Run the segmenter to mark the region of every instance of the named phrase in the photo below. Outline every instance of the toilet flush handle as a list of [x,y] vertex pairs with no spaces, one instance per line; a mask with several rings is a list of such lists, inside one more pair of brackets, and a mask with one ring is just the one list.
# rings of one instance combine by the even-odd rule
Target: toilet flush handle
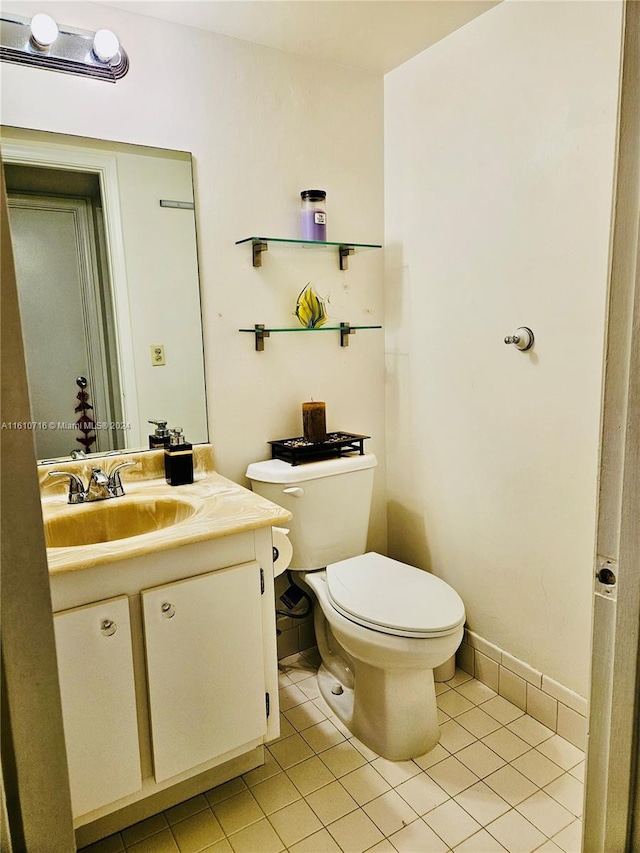
[[301,498],[304,494],[304,489],[297,487],[291,487],[283,489],[283,494],[287,494],[297,498]]

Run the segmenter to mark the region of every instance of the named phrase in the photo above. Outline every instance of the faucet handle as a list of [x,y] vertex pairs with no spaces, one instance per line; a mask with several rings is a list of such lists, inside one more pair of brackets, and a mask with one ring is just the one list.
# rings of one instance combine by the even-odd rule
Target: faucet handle
[[139,467],[140,463],[135,461],[125,461],[114,466],[109,475],[109,487],[114,497],[118,496],[122,496],[125,494],[121,478],[120,472],[123,468],[132,467]]
[[69,485],[68,502],[74,504],[84,502],[87,495],[82,480],[76,475],[70,472],[62,471],[52,471],[48,473],[47,477],[59,477],[61,476],[69,478]]

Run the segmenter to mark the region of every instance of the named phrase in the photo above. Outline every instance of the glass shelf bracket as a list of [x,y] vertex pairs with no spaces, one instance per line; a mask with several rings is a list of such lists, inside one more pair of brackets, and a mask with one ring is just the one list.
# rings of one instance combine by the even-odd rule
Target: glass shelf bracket
[[268,237],[249,237],[236,241],[236,245],[247,243],[252,243],[252,258],[254,267],[262,267],[262,253],[268,250],[268,242],[298,246],[337,250],[340,270],[348,270],[348,258],[357,251],[382,248],[382,244],[369,244],[349,242],[316,241]]
[[273,333],[294,332],[313,332],[336,331],[340,332],[340,346],[345,347],[349,345],[349,336],[355,334],[356,330],[382,329],[382,325],[362,325],[354,326],[345,322],[340,322],[339,326],[324,326],[316,328],[294,327],[296,328],[265,328],[264,324],[255,324],[253,328],[249,329],[240,329],[239,332],[251,333],[255,335],[255,351],[264,351],[264,340]]

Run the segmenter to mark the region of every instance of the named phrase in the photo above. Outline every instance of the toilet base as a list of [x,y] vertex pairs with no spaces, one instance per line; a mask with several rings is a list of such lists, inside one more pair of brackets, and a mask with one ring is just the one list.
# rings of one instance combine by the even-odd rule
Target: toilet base
[[415,669],[381,670],[358,661],[352,687],[322,664],[318,672],[318,684],[321,695],[338,718],[363,744],[382,757],[395,761],[408,760],[427,753],[436,746],[440,738],[433,674],[433,670],[421,670],[418,674]]
[[[353,734],[353,720],[354,692],[353,688],[346,685],[341,681],[321,663],[317,673],[318,686],[322,697],[336,716]],[[341,692],[335,692],[337,687]]]
[[434,668],[434,682],[445,682],[450,680],[455,676],[456,662],[456,657],[454,653],[446,662]]

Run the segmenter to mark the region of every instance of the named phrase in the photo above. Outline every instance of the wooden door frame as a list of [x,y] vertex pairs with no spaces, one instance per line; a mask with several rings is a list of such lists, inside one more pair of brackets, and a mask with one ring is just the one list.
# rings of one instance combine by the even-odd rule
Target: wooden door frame
[[590,709],[585,788],[584,853],[621,853],[640,849],[639,815],[634,819],[634,803],[638,802],[637,774],[638,750],[638,662],[640,658],[640,291],[640,2],[626,0],[625,13],[615,194],[611,247],[610,282],[604,386],[595,573],[605,566],[617,576],[613,587],[595,580],[593,624]]
[[[6,429],[1,432],[0,499],[2,586],[0,613],[2,635],[0,671],[2,770],[6,810],[5,816],[12,850],[16,853],[49,849],[69,853],[76,849],[74,836],[54,637],[51,598],[34,443],[29,429]],[[2,422],[29,422],[30,410],[3,174],[0,174],[1,287],[0,340],[2,363],[0,405]]]

